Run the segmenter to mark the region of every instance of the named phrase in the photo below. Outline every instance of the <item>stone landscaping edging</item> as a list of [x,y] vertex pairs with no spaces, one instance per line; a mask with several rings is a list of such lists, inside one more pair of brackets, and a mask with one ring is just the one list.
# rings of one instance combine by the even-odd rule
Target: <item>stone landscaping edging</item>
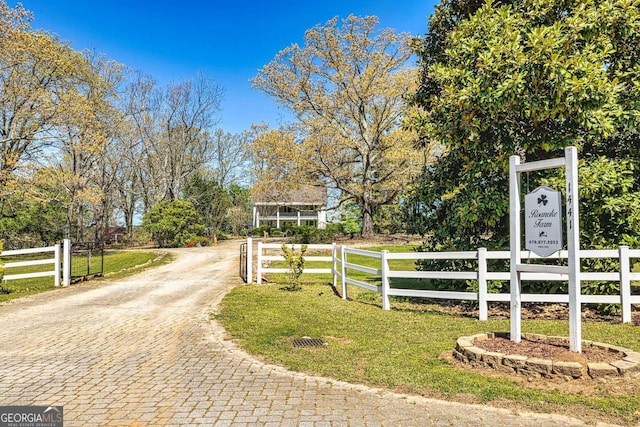
[[[597,347],[617,354],[616,360],[609,363],[588,363],[586,367],[577,362],[567,362],[494,352],[490,352],[475,345],[476,341],[493,339],[497,336],[505,336],[504,334],[488,333],[482,333],[458,338],[453,355],[456,359],[473,366],[488,367],[504,373],[512,373],[535,377],[574,379],[589,378],[593,379],[614,376],[625,376],[640,369],[640,353],[622,347],[586,340],[582,340],[583,347]],[[551,343],[569,343],[568,338],[562,337],[547,336],[538,334],[523,334],[521,338],[533,341]]]

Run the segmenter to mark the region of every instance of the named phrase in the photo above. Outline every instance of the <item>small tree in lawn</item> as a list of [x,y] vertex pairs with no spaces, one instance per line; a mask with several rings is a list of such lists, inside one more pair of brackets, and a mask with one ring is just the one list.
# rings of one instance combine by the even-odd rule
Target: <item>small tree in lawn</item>
[[293,244],[290,248],[286,243],[282,243],[282,249],[283,255],[287,263],[288,269],[288,286],[284,289],[291,291],[296,291],[301,289],[299,278],[303,272],[305,263],[304,256],[307,249],[307,245],[302,245],[299,253],[296,253]]

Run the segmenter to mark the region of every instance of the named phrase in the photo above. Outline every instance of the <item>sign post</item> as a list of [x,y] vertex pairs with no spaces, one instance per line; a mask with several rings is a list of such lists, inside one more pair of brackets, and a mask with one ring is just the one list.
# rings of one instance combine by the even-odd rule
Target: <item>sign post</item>
[[521,261],[521,239],[520,214],[521,210],[520,197],[520,175],[517,170],[520,165],[520,156],[510,156],[510,247],[511,251],[510,256],[510,340],[518,344],[521,340],[521,286],[520,275],[518,271],[518,266]]
[[578,189],[578,163],[577,150],[574,146],[565,148],[566,168],[566,211],[567,233],[568,265],[568,270],[569,281],[568,285],[569,299],[569,313],[570,351],[581,353],[581,296],[580,273],[579,218]]
[[[511,340],[517,343],[521,341],[521,272],[541,272],[567,274],[569,283],[570,351],[581,353],[581,313],[578,202],[578,169],[577,151],[576,147],[565,147],[565,157],[521,164],[519,156],[510,156],[510,237],[511,255],[510,259],[511,297],[511,323],[510,332]],[[521,233],[520,172],[566,167],[566,209],[568,266],[538,265],[521,264]],[[561,198],[560,193],[547,187],[540,187],[525,196],[525,230],[526,248],[542,257],[547,257],[561,249],[562,245]]]

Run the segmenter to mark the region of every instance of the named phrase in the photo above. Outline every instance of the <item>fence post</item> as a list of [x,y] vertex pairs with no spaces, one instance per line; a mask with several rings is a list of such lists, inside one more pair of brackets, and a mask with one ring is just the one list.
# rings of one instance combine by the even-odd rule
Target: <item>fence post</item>
[[388,257],[388,250],[383,250],[381,254],[381,265],[382,297],[382,306],[383,310],[390,310],[390,304],[388,292],[389,292],[389,280],[388,273],[389,269],[387,255]]
[[69,238],[65,238],[63,241],[63,275],[62,286],[69,286],[71,277],[71,242]]
[[61,251],[60,244],[56,244],[55,246],[54,255],[54,284],[55,288],[60,286],[61,271],[60,265],[61,261]]
[[630,271],[629,248],[628,246],[620,246],[619,249],[620,273],[620,290],[622,313],[622,323],[631,323],[632,319],[631,312],[631,305],[630,300],[631,296],[630,289]]
[[94,248],[94,246],[92,243],[88,243],[86,244],[88,249],[87,254],[87,277],[90,277],[91,273],[91,262],[92,252]]
[[252,282],[252,266],[253,262],[252,245],[252,237],[247,237],[246,266],[247,284],[251,284]]
[[487,281],[486,277],[487,271],[487,248],[478,248],[478,292],[479,314],[479,321],[486,321],[488,318],[487,293]]
[[259,241],[258,243],[257,252],[257,271],[256,282],[259,286],[262,282],[262,248],[263,242]]
[[342,299],[345,300],[347,299],[346,272],[346,266],[345,268],[346,260],[346,254],[345,247],[343,244],[341,247],[341,268],[342,290]]
[[332,245],[332,284],[334,289],[336,288],[337,284],[337,277],[336,273],[337,263],[337,256],[336,258],[337,250],[337,246],[335,242],[333,242]]

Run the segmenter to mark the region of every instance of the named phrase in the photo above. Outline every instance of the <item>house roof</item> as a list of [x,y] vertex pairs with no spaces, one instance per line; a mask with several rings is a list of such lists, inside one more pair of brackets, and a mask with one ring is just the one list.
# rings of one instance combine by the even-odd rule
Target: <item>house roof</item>
[[273,187],[254,195],[254,205],[285,205],[289,204],[304,205],[326,205],[328,199],[327,194],[327,190],[325,186],[311,185],[300,185],[296,187],[284,188]]

